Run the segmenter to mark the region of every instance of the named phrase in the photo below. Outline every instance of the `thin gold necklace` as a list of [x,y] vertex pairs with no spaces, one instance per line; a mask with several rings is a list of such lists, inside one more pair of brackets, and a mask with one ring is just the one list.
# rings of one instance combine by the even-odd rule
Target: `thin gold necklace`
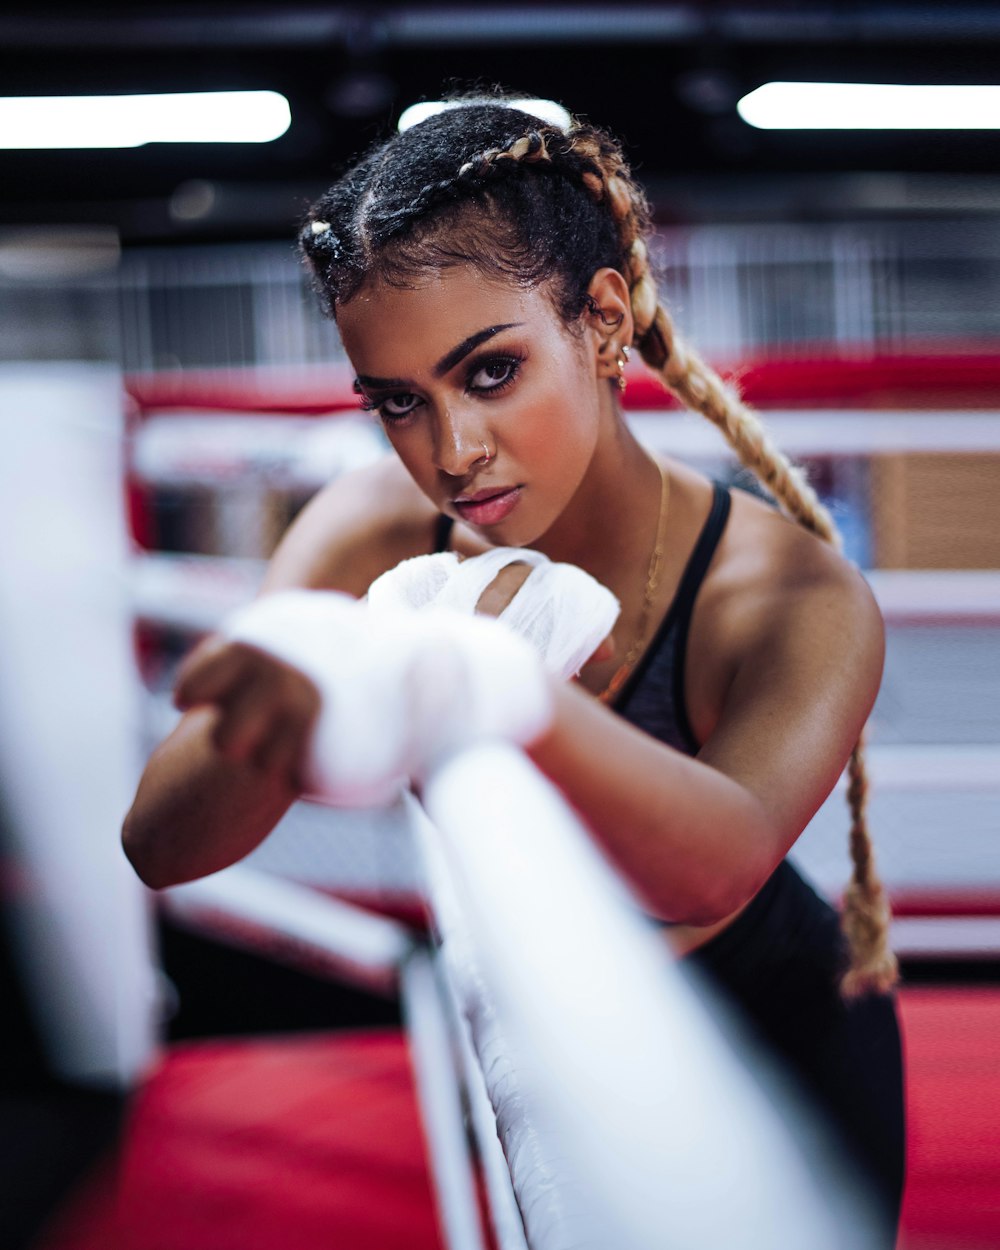
[[623,662],[613,675],[605,688],[598,696],[601,702],[609,703],[614,699],[624,684],[641,653],[646,639],[657,590],[664,552],[666,520],[670,488],[670,478],[666,469],[658,463],[661,479],[661,496],[655,543],[650,559],[637,632],[626,652]]

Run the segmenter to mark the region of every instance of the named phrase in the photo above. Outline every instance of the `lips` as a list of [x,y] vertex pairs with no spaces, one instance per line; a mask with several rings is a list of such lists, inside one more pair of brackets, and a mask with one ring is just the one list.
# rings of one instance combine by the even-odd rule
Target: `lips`
[[477,526],[495,525],[509,516],[518,503],[522,490],[521,486],[487,488],[468,495],[462,495],[454,499],[454,507],[464,521]]

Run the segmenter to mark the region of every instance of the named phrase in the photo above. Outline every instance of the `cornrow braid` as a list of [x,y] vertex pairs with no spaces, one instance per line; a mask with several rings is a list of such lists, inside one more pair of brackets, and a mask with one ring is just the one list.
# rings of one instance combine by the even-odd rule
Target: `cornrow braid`
[[[644,202],[634,209],[619,171],[613,168],[605,174],[605,194],[620,230],[623,250],[628,257],[627,274],[636,340],[642,357],[687,407],[703,415],[719,428],[745,468],[750,469],[792,519],[839,550],[842,541],[828,510],[822,504],[803,473],[774,445],[761,421],[705,361],[681,340],[656,291],[640,226],[645,214]],[[863,735],[849,756],[847,796],[851,821],[849,841],[853,872],[844,896],[842,924],[851,961],[840,986],[848,998],[871,991],[885,992],[898,981],[898,962],[889,945],[890,907],[877,872],[867,818],[868,784]]]
[[[563,132],[497,97],[468,99],[372,150],[313,207],[301,228],[299,243],[324,307],[331,316],[370,279],[404,287],[450,265],[471,264],[484,273],[530,286],[548,282],[557,308],[567,326],[575,324],[587,306],[588,286],[598,268],[615,267],[628,282],[636,343],[644,360],[685,405],[716,424],[744,466],[753,472],[790,518],[828,543],[840,547],[836,526],[802,472],[777,449],[757,415],[678,334],[660,298],[646,248],[651,216],[646,198],[631,174],[619,144],[598,128],[576,122]],[[876,871],[866,817],[867,779],[862,740],[857,743],[847,767],[852,877],[845,893],[842,922],[851,961],[841,984],[845,996],[890,989],[898,976],[897,963],[888,946],[889,907]]]
[[[534,286],[550,279],[557,310],[568,325],[579,317],[594,268],[624,266],[615,224],[603,207],[602,164],[614,159],[628,177],[617,143],[598,129],[580,123],[567,132],[493,99],[475,99],[397,135],[370,153],[313,206],[300,231],[299,244],[324,308],[331,317],[369,279],[404,286],[446,266],[469,261],[486,273]],[[581,184],[590,194],[581,198]]]
[[478,154],[466,162],[453,174],[425,185],[413,199],[386,216],[380,226],[380,241],[384,242],[406,229],[411,223],[425,217],[432,209],[446,202],[459,200],[465,196],[467,185],[477,182],[484,183],[499,173],[503,162],[513,164],[552,163],[552,157],[548,150],[546,136],[537,131],[519,137],[509,148],[493,149]]

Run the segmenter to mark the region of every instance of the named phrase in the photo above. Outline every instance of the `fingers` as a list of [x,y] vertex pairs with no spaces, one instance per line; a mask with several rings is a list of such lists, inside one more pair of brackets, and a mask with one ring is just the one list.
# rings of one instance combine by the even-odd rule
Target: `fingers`
[[591,664],[603,662],[612,659],[615,654],[616,648],[613,635],[608,635],[601,643],[584,665],[586,667]]
[[212,742],[224,760],[247,763],[257,770],[279,775],[300,789],[299,779],[308,744],[310,731],[320,706],[320,697],[313,683],[299,670],[253,647],[212,637],[199,645],[183,665],[173,698],[181,711],[203,704],[215,705]]
[[[320,708],[321,700],[318,692],[311,682],[304,680],[284,700],[280,710],[275,709],[270,724],[246,748],[246,757],[252,765],[260,771],[277,773],[289,779],[299,788],[303,788],[303,768],[311,732]],[[302,675],[292,670],[296,678]]]
[[476,611],[483,615],[499,616],[511,602],[532,572],[532,568],[527,562],[514,562],[503,567],[481,595],[476,606]]
[[310,719],[305,724],[288,718],[272,727],[272,731],[259,742],[249,758],[251,765],[260,772],[269,773],[283,777],[298,790],[304,790],[306,786],[304,775],[304,763],[306,748],[312,723]]
[[182,711],[200,704],[218,702],[244,675],[248,667],[250,649],[242,644],[233,644],[220,635],[212,635],[197,646],[181,665],[174,691],[174,704]]
[[251,669],[245,673],[242,680],[228,689],[224,697],[217,700],[218,713],[213,733],[214,744],[223,757],[235,762],[250,759],[262,743],[274,731],[274,727],[280,716],[280,711],[260,675]]

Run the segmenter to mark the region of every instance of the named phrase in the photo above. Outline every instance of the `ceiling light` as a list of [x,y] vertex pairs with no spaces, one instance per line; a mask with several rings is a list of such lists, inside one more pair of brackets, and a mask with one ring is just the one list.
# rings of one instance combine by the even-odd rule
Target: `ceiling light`
[[494,103],[524,111],[561,130],[568,130],[572,123],[571,115],[564,107],[551,100],[527,98],[477,100],[426,101],[411,105],[402,112],[398,124],[398,130],[402,132],[438,113],[473,103]]
[[1000,86],[918,85],[771,81],[742,97],[737,106],[740,117],[750,125],[760,129],[931,130],[1000,129]]
[[149,143],[260,143],[272,141],[286,132],[292,120],[287,99],[274,91],[257,90],[140,95],[0,97],[0,149],[134,148]]

